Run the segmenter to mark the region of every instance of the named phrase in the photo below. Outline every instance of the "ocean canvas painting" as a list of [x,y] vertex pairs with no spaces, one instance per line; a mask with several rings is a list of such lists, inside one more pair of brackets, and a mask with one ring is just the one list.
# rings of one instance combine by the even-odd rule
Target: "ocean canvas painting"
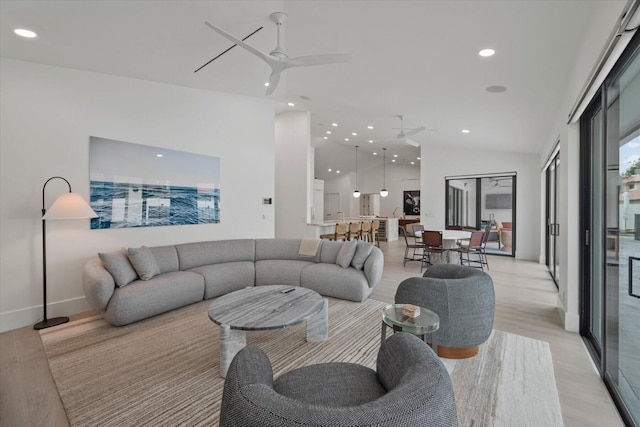
[[96,137],[90,137],[90,204],[99,217],[91,220],[91,229],[97,229],[220,223],[220,158]]

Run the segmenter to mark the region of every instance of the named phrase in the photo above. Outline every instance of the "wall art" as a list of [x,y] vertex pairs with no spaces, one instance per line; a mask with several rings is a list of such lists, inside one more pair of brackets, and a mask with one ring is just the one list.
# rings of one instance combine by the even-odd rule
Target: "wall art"
[[173,150],[95,137],[90,137],[90,204],[99,217],[91,220],[91,229],[98,229],[219,223],[220,219],[220,158]]

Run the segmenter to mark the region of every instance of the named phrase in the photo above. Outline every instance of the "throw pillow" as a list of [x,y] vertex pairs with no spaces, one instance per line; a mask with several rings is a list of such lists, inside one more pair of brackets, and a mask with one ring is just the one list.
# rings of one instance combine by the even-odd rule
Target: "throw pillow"
[[344,242],[341,248],[338,253],[336,260],[336,264],[341,266],[343,268],[348,268],[351,262],[356,251],[358,241],[355,240]]
[[128,257],[139,277],[143,280],[149,280],[160,273],[160,269],[155,257],[148,247],[144,246],[138,248],[128,248]]
[[351,266],[352,266],[357,270],[362,270],[364,266],[365,261],[369,256],[372,251],[373,244],[364,242],[359,242],[356,249],[355,253],[351,262]]
[[105,253],[97,253],[100,259],[109,273],[113,276],[116,286],[123,287],[137,279],[138,277],[127,256],[127,250],[123,248],[120,250],[115,252]]

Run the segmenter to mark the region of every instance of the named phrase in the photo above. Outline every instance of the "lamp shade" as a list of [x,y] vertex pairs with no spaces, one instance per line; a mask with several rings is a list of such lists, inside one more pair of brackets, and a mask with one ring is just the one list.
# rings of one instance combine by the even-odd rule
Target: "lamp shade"
[[381,197],[387,197],[389,193],[388,190],[387,190],[383,188],[380,192]]
[[360,190],[355,190],[353,193],[353,197],[355,198],[359,198],[361,194],[359,191]]
[[60,195],[46,212],[42,218],[46,220],[67,219],[94,218],[99,217],[82,197],[75,193],[69,192]]

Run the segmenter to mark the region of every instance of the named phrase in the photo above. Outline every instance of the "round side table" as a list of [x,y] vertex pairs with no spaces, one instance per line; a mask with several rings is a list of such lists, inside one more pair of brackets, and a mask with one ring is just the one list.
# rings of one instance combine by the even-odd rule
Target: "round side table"
[[[381,346],[386,338],[386,328],[390,327],[395,331],[408,332],[420,336],[427,343],[427,334],[431,334],[438,330],[440,320],[438,314],[426,308],[420,307],[420,314],[416,317],[410,317],[403,314],[402,310],[405,304],[391,304],[384,308],[382,312]],[[432,334],[431,345],[433,350],[437,352],[437,346]]]

